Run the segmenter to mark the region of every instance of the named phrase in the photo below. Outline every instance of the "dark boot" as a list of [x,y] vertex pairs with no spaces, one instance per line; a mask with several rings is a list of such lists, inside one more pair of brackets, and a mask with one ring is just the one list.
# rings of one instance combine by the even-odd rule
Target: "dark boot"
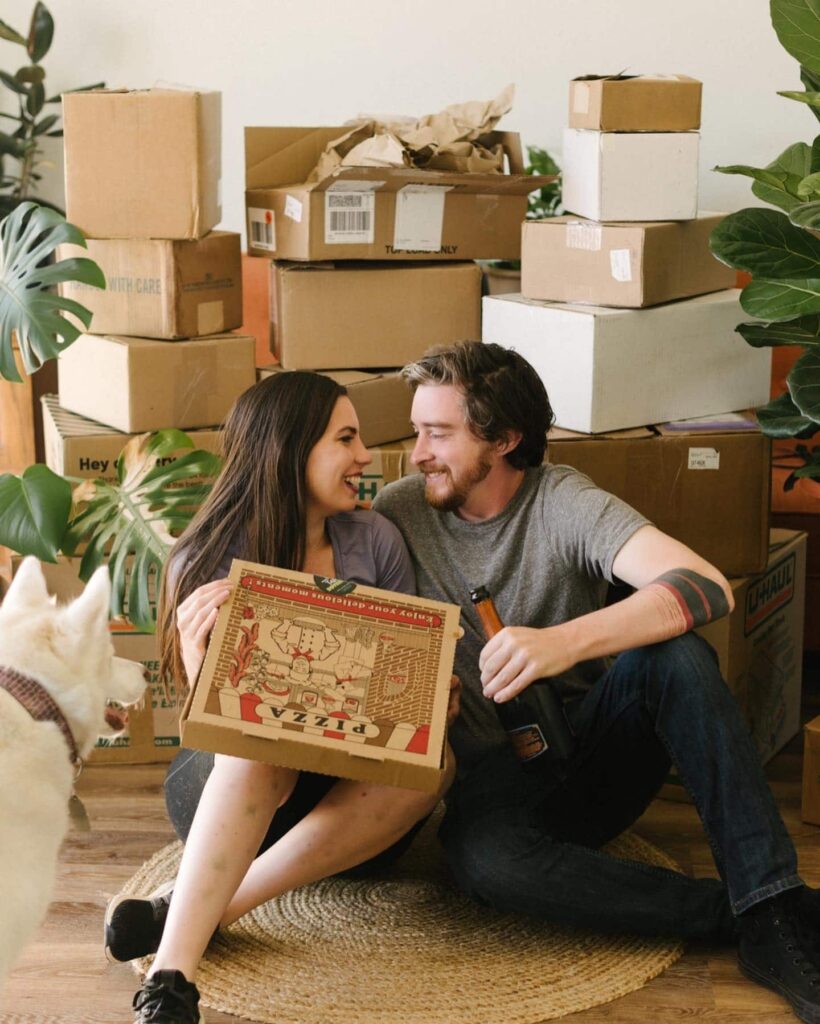
[[818,966],[816,950],[820,934],[801,911],[803,889],[792,889],[760,902],[741,915],[738,921],[740,931],[738,958],[740,968],[748,978],[777,992],[789,1001],[796,1015],[807,1024],[820,1024],[820,970]]

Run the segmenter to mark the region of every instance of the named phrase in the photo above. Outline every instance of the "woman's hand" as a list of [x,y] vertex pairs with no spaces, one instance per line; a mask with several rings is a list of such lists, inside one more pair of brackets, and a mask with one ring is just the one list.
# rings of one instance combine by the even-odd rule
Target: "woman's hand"
[[460,679],[457,675],[452,675],[451,679],[446,723],[449,728],[456,720],[460,712],[461,693],[462,687]]
[[182,659],[189,685],[193,686],[197,678],[203,662],[209,636],[216,620],[219,607],[231,594],[234,584],[225,579],[210,582],[201,586],[191,593],[177,608],[176,623],[180,639]]
[[486,644],[480,655],[481,682],[484,696],[499,702],[507,701],[518,694],[534,681],[558,675],[572,667],[576,662],[569,650],[560,626],[539,629],[526,627],[505,627]]

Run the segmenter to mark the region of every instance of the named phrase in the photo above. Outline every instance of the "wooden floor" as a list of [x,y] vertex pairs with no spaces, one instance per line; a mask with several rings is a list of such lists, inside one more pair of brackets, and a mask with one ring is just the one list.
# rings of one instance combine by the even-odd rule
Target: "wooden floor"
[[[128,965],[108,965],[101,951],[102,918],[106,901],[147,857],[172,837],[161,796],[162,766],[101,766],[84,770],[78,789],[90,818],[90,832],[72,831],[64,844],[54,902],[40,933],[9,978],[0,1003],[0,1024],[124,1024],[131,1021],[130,1002],[136,979]],[[649,1021],[653,1024],[686,1024],[703,1021],[724,1024],[767,1024],[796,1020],[784,1002],[739,975],[732,951],[692,946],[675,965],[638,992],[617,1001],[573,1016],[573,1024],[632,1024]],[[657,800],[638,824],[635,830],[670,853],[687,870],[699,876],[714,874],[714,867],[697,815],[690,805]],[[810,883],[820,887],[820,828],[803,824],[800,819],[801,737],[797,737],[767,768],[782,814],[798,848],[802,875]],[[804,718],[820,713],[820,683],[816,660],[806,666]],[[208,1010],[208,1024],[227,1024],[238,1019]]]

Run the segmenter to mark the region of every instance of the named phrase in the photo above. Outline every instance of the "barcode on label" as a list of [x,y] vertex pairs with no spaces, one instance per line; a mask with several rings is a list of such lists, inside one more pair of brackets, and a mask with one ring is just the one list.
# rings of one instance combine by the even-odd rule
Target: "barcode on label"
[[325,192],[325,243],[330,244],[372,243],[374,239],[374,197],[372,193],[357,193]]
[[249,208],[248,212],[250,236],[250,242],[252,246],[274,252],[276,248],[275,225],[274,211],[258,208]]

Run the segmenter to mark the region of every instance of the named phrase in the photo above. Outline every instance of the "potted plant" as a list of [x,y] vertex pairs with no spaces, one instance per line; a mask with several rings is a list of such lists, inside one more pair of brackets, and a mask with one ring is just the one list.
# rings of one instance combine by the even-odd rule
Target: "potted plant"
[[[520,291],[521,264],[519,260],[480,261],[488,294],[505,294]],[[561,192],[560,181],[553,181],[530,193],[526,214],[526,220],[542,219],[560,214]],[[528,163],[525,168],[525,174],[555,176],[560,174],[559,166],[546,150],[533,146],[527,146]]]
[[[770,437],[796,439],[791,456],[796,466],[784,485],[788,490],[801,478],[820,480],[820,444],[804,444],[820,433],[820,219],[820,134],[810,143],[797,141],[763,169],[740,164],[716,167],[719,172],[745,175],[753,178],[752,193],[770,206],[743,209],[726,217],[710,236],[711,251],[723,262],[752,276],[739,298],[745,312],[756,319],[739,324],[737,330],[747,343],[755,347],[798,346],[803,350],[787,376],[787,391],[756,412],[762,429]],[[778,94],[805,104],[820,121],[820,54],[816,35],[817,11],[793,0],[769,0],[773,27],[783,47],[801,62],[800,74],[806,91],[783,91]]]
[[[42,177],[40,171],[44,165],[42,143],[45,138],[60,138],[63,134],[57,113],[42,114],[46,106],[61,104],[60,94],[46,98],[45,71],[41,62],[50,49],[54,34],[54,21],[46,5],[38,0],[33,10],[27,35],[23,35],[4,22],[0,20],[0,38],[19,45],[26,51],[28,61],[13,74],[0,70],[0,82],[11,94],[17,105],[17,113],[1,112],[0,116],[6,124],[7,131],[0,130],[0,215],[8,214],[35,192]],[[104,83],[97,83],[75,91],[97,88]],[[60,209],[41,199],[39,204]],[[10,167],[9,160],[14,160],[14,165]]]
[[[38,463],[18,475],[0,474],[0,545],[53,562],[60,552],[70,556],[82,550],[80,573],[84,580],[107,558],[112,577],[112,614],[126,613],[139,628],[153,630],[152,596],[157,576],[177,533],[184,528],[210,486],[206,480],[218,471],[219,460],[209,453],[193,451],[193,441],[180,431],[170,430],[136,438],[126,446],[119,460],[117,485],[62,477]],[[49,360],[56,358],[91,324],[91,313],[82,304],[54,293],[57,285],[69,281],[105,288],[105,278],[95,262],[85,257],[53,261],[57,246],[66,242],[85,247],[84,235],[51,204],[32,202],[27,198],[41,180],[42,138],[62,136],[57,114],[42,115],[43,106],[60,102],[60,96],[46,98],[41,60],[50,49],[55,25],[44,3],[35,4],[27,37],[0,20],[0,37],[25,47],[29,62],[12,74],[0,71],[0,83],[13,93],[18,107],[17,114],[1,113],[0,118],[14,123],[14,130],[0,132],[0,225],[0,383],[6,388],[21,387],[23,374],[32,375]],[[166,455],[183,450],[187,453],[166,467],[158,464]]]

